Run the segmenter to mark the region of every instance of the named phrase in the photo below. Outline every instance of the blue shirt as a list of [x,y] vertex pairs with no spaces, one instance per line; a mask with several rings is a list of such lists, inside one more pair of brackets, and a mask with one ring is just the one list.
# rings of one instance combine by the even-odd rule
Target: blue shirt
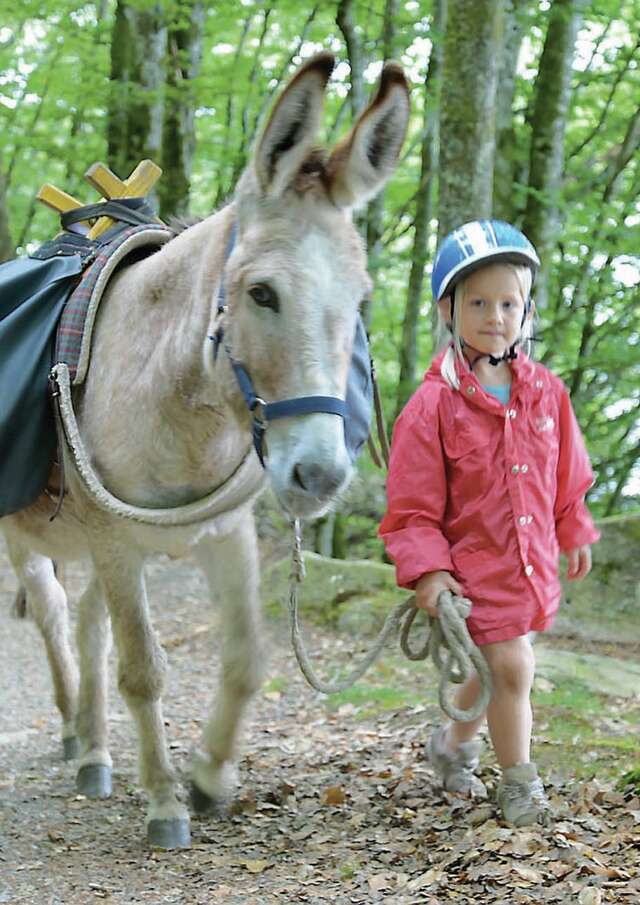
[[484,390],[499,400],[505,407],[509,401],[510,396],[511,384],[494,386],[482,384]]

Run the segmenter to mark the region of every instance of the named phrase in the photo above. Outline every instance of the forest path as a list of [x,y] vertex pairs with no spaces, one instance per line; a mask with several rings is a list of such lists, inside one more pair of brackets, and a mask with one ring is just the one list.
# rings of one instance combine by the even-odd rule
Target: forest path
[[[0,549],[0,902],[18,905],[86,905],[90,903],[227,903],[231,905],[319,903],[464,903],[631,903],[640,900],[640,800],[615,792],[610,783],[577,783],[553,773],[546,778],[560,819],[550,830],[511,830],[497,823],[492,803],[470,804],[441,794],[421,754],[424,739],[438,720],[432,674],[419,664],[399,674],[392,655],[374,671],[374,681],[397,683],[400,674],[416,700],[386,709],[324,699],[306,687],[288,646],[286,629],[271,622],[267,626],[270,654],[268,676],[245,729],[240,766],[242,785],[229,819],[194,818],[190,851],[150,852],[144,842],[144,800],[137,780],[134,730],[112,679],[111,725],[115,792],[109,801],[90,802],[75,795],[75,765],[60,760],[59,719],[54,709],[44,649],[34,625],[8,616],[16,582]],[[190,562],[151,561],[148,574],[156,624],[171,661],[164,709],[174,762],[184,776],[215,688],[218,636],[213,611],[205,604],[204,583]],[[312,630],[308,642],[321,658],[345,649],[328,631]],[[77,599],[85,573],[77,566],[66,574],[72,600]],[[487,750],[482,775],[492,791],[497,775]],[[542,737],[538,744],[558,752],[557,742]],[[638,707],[635,698],[624,707]]]

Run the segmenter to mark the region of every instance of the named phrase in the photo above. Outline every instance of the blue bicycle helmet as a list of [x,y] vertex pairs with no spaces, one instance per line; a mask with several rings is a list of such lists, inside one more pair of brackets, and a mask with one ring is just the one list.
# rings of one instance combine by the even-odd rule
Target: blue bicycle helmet
[[442,242],[437,252],[432,271],[432,286],[433,298],[438,301],[448,296],[459,281],[480,266],[492,263],[510,263],[527,265],[531,270],[533,279],[540,265],[540,261],[534,247],[522,232],[512,225],[503,221],[486,219],[467,222],[449,234]]

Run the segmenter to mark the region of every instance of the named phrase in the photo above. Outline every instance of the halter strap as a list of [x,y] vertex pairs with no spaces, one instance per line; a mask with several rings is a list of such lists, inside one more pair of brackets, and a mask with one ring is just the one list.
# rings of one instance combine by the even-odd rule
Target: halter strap
[[[347,415],[346,401],[338,397],[320,395],[297,397],[269,403],[257,395],[252,379],[244,365],[234,357],[229,347],[224,341],[224,327],[221,322],[214,333],[208,337],[213,343],[214,361],[218,358],[219,346],[223,345],[243,396],[252,417],[252,427],[253,443],[261,465],[265,468],[263,444],[264,437],[269,422],[281,418],[318,413],[324,413],[338,415],[344,419]],[[217,301],[217,315],[222,316],[226,310],[226,299],[223,273],[220,284]],[[237,235],[237,224],[233,223],[230,235],[225,252],[225,266],[234,247]]]

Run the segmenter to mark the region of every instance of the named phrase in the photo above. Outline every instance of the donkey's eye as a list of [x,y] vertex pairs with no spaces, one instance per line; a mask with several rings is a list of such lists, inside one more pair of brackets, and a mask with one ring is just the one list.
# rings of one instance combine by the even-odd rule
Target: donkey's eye
[[248,289],[249,294],[258,306],[272,309],[274,311],[279,311],[279,303],[278,296],[272,288],[266,284],[255,284]]

